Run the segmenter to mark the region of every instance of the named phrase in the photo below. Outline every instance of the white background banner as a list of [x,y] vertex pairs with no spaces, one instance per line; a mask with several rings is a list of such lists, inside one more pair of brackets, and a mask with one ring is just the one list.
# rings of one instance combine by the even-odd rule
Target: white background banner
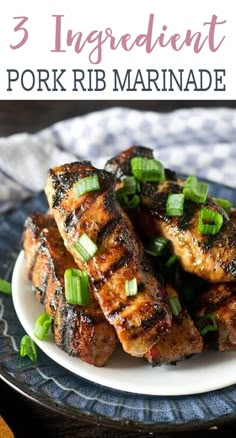
[[24,99],[98,99],[139,100],[154,99],[187,99],[216,100],[236,98],[236,67],[234,46],[236,41],[235,6],[233,1],[211,0],[190,1],[186,0],[148,0],[144,2],[121,0],[117,2],[104,0],[97,1],[65,0],[43,0],[39,2],[13,0],[5,3],[0,16],[0,99]]

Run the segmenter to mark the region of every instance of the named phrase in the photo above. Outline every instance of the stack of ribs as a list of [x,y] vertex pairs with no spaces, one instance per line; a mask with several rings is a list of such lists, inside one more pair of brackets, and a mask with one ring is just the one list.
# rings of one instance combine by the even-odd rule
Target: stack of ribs
[[[166,170],[166,180],[159,183],[144,183],[140,185],[140,204],[137,208],[125,210],[117,201],[116,190],[122,183],[123,177],[131,174],[131,159],[136,156],[152,158],[152,150],[143,147],[135,146],[108,161],[105,169],[97,169],[89,162],[76,162],[49,169],[45,190],[49,206],[49,214],[34,213],[26,220],[23,242],[27,275],[37,298],[45,306],[45,312],[53,317],[53,329],[56,345],[67,353],[96,366],[102,366],[107,363],[118,344],[131,356],[143,358],[152,364],[174,363],[202,352],[204,345],[213,345],[205,343],[199,332],[197,324],[198,317],[214,309],[218,329],[213,340],[220,350],[231,349],[236,343],[236,333],[233,326],[234,310],[234,296],[236,276],[236,226],[210,196],[205,203],[223,214],[224,224],[217,236],[200,236],[197,230],[197,216],[202,206],[189,201],[184,215],[180,217],[167,217],[165,209],[168,193],[180,193],[184,182],[173,172]],[[191,310],[182,300],[181,293],[169,279],[164,285],[157,276],[153,260],[144,250],[144,240],[157,235],[164,236],[171,242],[172,250],[177,256],[182,270],[192,275],[203,278],[207,288],[203,291]],[[83,306],[67,304],[65,296],[64,273],[67,268],[84,270],[89,276],[90,303]],[[87,261],[82,261],[74,245],[85,232],[96,245],[97,253]],[[78,181],[91,176],[98,176],[99,189],[78,196],[73,187]],[[172,314],[168,298],[174,295],[181,301],[181,310],[176,316]],[[125,282],[136,278],[138,293],[130,296],[125,293]]]
[[[159,184],[149,183],[143,183],[140,187],[141,202],[139,208],[130,210],[132,219],[137,225],[140,235],[149,238],[158,235],[167,238],[171,243],[173,253],[177,255],[181,268],[194,277],[205,280],[204,285],[197,295],[188,313],[192,326],[197,323],[200,317],[207,314],[212,314],[217,324],[217,329],[204,337],[203,347],[216,349],[220,351],[235,349],[236,345],[236,210],[232,208],[228,216],[212,197],[208,196],[204,205],[185,200],[184,214],[179,217],[169,217],[166,213],[166,202],[169,193],[181,193],[185,181],[178,177],[175,172],[165,168],[165,180]],[[131,158],[138,156],[154,159],[152,150],[140,146],[134,146],[125,151],[107,162],[106,169],[114,173],[120,181],[125,176],[131,176]],[[224,222],[220,232],[215,235],[200,235],[197,228],[197,219],[200,211],[204,206],[218,212],[224,217]],[[194,329],[184,330],[186,342],[186,348],[184,347],[183,334],[179,335],[178,341],[173,331],[174,323],[168,335],[162,342],[168,342],[168,351],[170,346],[169,338],[173,337],[175,343],[182,352],[176,360],[190,355],[194,353]],[[153,358],[158,360],[160,354],[156,353]],[[193,333],[193,337],[190,341],[190,333]],[[158,349],[159,343],[154,349]],[[200,352],[200,341],[198,345]],[[177,318],[181,317],[181,313]]]

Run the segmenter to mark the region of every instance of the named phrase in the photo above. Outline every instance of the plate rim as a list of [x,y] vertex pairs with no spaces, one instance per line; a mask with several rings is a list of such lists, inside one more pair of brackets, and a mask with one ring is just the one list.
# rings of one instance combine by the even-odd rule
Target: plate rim
[[[158,432],[166,433],[179,432],[187,432],[191,426],[191,431],[195,431],[203,429],[208,429],[214,426],[221,426],[225,424],[236,420],[236,412],[223,415],[215,420],[216,419],[208,420],[198,420],[186,421],[182,423],[161,423],[151,424],[134,421],[125,421],[122,419],[116,420],[100,415],[90,414],[82,412],[72,407],[69,409],[64,407],[53,400],[40,394],[40,398],[36,398],[31,390],[27,388],[23,388],[24,384],[15,385],[13,377],[3,371],[0,364],[0,378],[13,389],[22,395],[45,408],[49,409],[53,412],[62,414],[76,420],[80,419],[86,423],[108,427],[112,429],[116,428],[129,431]],[[136,429],[133,429],[135,425]]]

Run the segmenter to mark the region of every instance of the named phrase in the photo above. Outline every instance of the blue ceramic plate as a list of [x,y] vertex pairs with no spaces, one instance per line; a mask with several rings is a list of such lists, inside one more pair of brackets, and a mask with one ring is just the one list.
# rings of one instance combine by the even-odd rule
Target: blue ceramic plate
[[[17,390],[46,406],[73,417],[117,427],[140,429],[151,431],[177,431],[222,424],[222,423],[236,418],[236,385],[206,393],[177,396],[157,396],[137,394],[112,389],[83,378],[67,370],[52,360],[39,349],[37,365],[32,364],[28,359],[19,359],[18,352],[20,340],[25,333],[18,319],[14,309],[11,297],[0,294],[0,374],[3,379]],[[21,204],[14,210],[2,217],[0,221],[0,277],[10,280],[15,263],[21,248],[21,239],[24,220],[33,211],[45,211],[47,207],[43,192],[32,199]],[[236,204],[236,193],[233,189],[210,182],[211,194],[221,198],[226,198]]]

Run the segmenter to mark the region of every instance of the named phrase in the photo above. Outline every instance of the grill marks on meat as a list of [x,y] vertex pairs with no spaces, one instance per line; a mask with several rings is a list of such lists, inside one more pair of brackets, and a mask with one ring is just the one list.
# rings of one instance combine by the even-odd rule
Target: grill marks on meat
[[[117,203],[114,191],[115,179],[109,172],[93,168],[89,163],[78,162],[50,169],[45,190],[49,203],[66,247],[70,251],[79,267],[89,274],[95,295],[108,321],[114,326],[125,351],[135,356],[142,356],[149,350],[159,337],[168,330],[171,324],[171,315],[165,292],[144,261],[143,248],[137,236],[129,219]],[[84,232],[98,245],[98,252],[86,263],[82,262],[73,245]],[[96,174],[98,176],[101,190],[78,196],[74,194],[73,184],[80,179]],[[135,296],[127,297],[125,291],[125,280],[137,279],[139,291]],[[72,225],[68,227],[68,217]]]
[[[141,225],[142,229],[152,230],[153,235],[148,237],[159,234],[167,238],[171,241],[173,252],[177,255],[184,270],[212,282],[233,281],[236,277],[236,227],[229,219],[221,208],[210,198],[204,203],[204,207],[221,213],[224,218],[224,223],[219,233],[215,235],[201,235],[198,231],[198,217],[203,206],[189,201],[185,201],[185,211],[182,217],[167,217],[164,210],[166,203],[167,195],[170,191],[168,182],[164,182],[158,186],[157,192],[154,198],[142,197],[142,208]],[[165,202],[161,201],[165,198]],[[180,182],[179,187],[182,187]]]
[[67,303],[65,299],[64,286],[64,271],[68,268],[78,268],[72,256],[66,249],[55,222],[52,216],[35,213],[26,220],[25,227],[23,245],[24,246],[26,270],[28,278],[32,281],[32,286],[40,302],[44,304],[46,313],[52,316],[54,320],[54,333],[55,341],[59,348],[73,356],[79,357],[86,362],[98,366],[104,365],[108,360],[115,348],[117,341],[115,331],[106,320],[97,302],[91,294],[91,304],[87,306],[72,305]]
[[27,276],[32,283],[32,287],[38,300],[45,305],[45,312],[54,317],[55,312],[53,311],[56,307],[55,297],[61,293],[61,283],[55,283],[53,276],[53,271],[51,268],[51,260],[48,256],[48,246],[53,242],[53,246],[49,248],[53,253],[54,259],[58,261],[61,265],[60,257],[64,258],[66,256],[65,248],[61,245],[59,239],[55,239],[55,244],[53,240],[58,233],[55,222],[52,216],[49,215],[45,216],[43,214],[33,213],[26,221],[23,241],[23,245],[25,253],[25,263]]
[[[185,359],[193,355],[201,353],[203,349],[203,340],[190,315],[186,309],[182,307],[182,310],[178,316],[173,316],[172,325],[170,331],[157,342],[146,355],[147,360],[154,366],[165,363],[175,363]],[[177,293],[170,284],[167,284],[166,288],[169,297],[176,296],[180,298]]]
[[[191,273],[199,276],[210,282],[223,282],[236,280],[236,227],[221,208],[209,196],[204,204],[199,204],[189,201],[185,201],[185,207],[183,216],[179,217],[168,217],[166,214],[166,202],[169,193],[181,193],[183,185],[183,180],[177,178],[168,171],[165,176],[172,178],[161,183],[145,183],[141,184],[141,206],[139,210],[137,225],[143,234],[148,237],[152,237],[158,235],[162,235],[171,241],[174,253],[178,256],[180,262],[184,270]],[[223,225],[219,233],[214,236],[202,235],[198,232],[197,226],[199,214],[202,208],[208,208],[222,214],[224,219]],[[130,175],[130,161],[133,156],[139,155],[150,158],[151,156],[150,149],[136,147],[132,147],[108,162],[106,168],[118,175],[123,175],[125,169]]]

